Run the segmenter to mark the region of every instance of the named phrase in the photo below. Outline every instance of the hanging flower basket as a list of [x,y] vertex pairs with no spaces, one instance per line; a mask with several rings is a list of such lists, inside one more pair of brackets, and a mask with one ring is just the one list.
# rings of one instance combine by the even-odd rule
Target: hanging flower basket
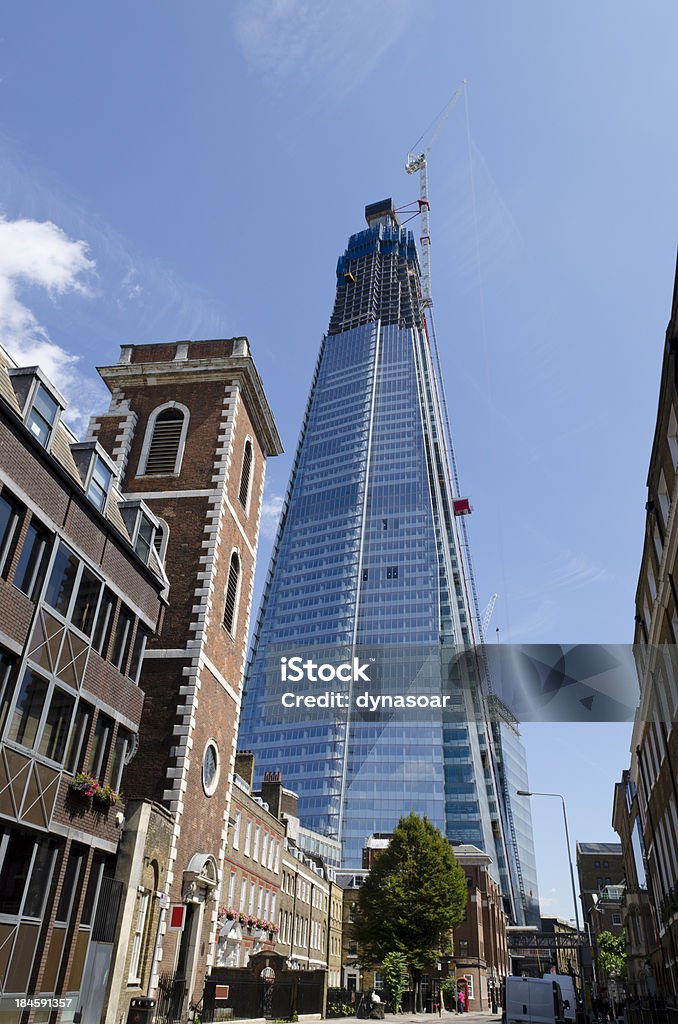
[[89,773],[77,773],[69,783],[68,788],[70,793],[86,798],[93,797],[99,792],[100,788],[99,783],[93,775]]
[[105,808],[119,804],[122,798],[121,794],[112,789],[109,785],[103,786],[98,785],[97,790],[92,794],[94,802]]

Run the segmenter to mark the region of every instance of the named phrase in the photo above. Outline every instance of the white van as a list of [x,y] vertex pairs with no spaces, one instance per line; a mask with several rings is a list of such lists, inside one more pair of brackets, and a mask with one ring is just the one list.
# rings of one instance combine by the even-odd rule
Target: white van
[[506,976],[505,983],[504,1008],[502,1019],[506,1024],[558,1024],[563,1021],[562,993],[558,982],[551,976],[544,978],[537,978],[513,976]]
[[566,974],[558,974],[551,972],[543,974],[544,979],[556,981],[560,986],[563,1004],[563,1016],[566,1021],[573,1022],[576,1020],[577,999],[573,980],[571,976]]

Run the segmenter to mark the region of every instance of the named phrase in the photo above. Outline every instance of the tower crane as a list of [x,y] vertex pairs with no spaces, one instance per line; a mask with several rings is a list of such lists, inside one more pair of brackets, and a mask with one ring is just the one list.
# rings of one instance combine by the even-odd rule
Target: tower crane
[[419,138],[408,154],[405,169],[409,175],[419,172],[420,185],[419,210],[421,218],[421,228],[420,241],[422,265],[421,281],[422,295],[422,306],[426,309],[432,306],[430,266],[429,198],[428,191],[428,155],[436,142],[449,115],[464,91],[466,84],[464,80],[434,123],[435,130],[426,149],[416,154],[416,147],[426,135],[430,128]]
[[481,633],[481,642],[485,642],[487,630],[493,613],[496,602],[499,596],[497,593],[493,593],[483,614],[480,631]]
[[[479,641],[483,636],[476,585],[472,567],[468,537],[465,518],[472,510],[468,499],[463,497],[461,493],[457,466],[442,375],[442,370],[433,314],[433,303],[431,289],[430,248],[431,241],[429,219],[430,209],[428,183],[428,155],[437,140],[448,117],[465,91],[467,83],[464,79],[441,113],[417,141],[408,154],[405,170],[409,174],[419,173],[420,193],[418,202],[421,221],[420,243],[422,268],[421,277],[421,302],[424,327],[432,345],[439,384],[439,396],[444,422],[445,443],[448,453],[453,475],[453,510],[455,517],[460,517],[460,530],[467,578],[470,585],[476,631]],[[418,145],[433,128],[433,133],[426,149],[416,153]]]

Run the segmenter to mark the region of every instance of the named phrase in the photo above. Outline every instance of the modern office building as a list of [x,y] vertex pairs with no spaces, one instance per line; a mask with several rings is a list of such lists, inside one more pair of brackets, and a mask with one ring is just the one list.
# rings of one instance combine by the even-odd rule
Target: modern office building
[[[470,651],[474,636],[441,408],[441,389],[422,312],[419,263],[413,235],[400,224],[390,199],[366,208],[367,229],[352,235],[337,265],[336,301],[318,358],[247,668],[239,746],[256,750],[258,772],[279,768],[298,796],[302,823],[343,843],[343,866],[358,869],[368,835],[391,831],[404,813],[425,815],[452,840],[473,844],[488,854],[505,893],[512,894],[494,760],[494,744],[472,654],[463,664],[457,656]],[[304,698],[326,694],[330,708],[312,707]],[[349,663],[330,684],[332,668]]]
[[529,791],[529,784],[526,755],[517,721],[497,701],[493,701],[492,728],[494,736],[499,788],[502,795],[501,806],[503,823],[509,849],[508,866],[511,876],[511,886],[516,895],[513,919],[515,924],[539,927],[541,919],[530,798],[518,795],[520,791]]

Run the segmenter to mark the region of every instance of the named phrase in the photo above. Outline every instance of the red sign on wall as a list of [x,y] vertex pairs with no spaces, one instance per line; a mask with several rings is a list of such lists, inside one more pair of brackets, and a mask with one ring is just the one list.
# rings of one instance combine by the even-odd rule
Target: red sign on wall
[[175,929],[182,929],[184,925],[186,907],[183,903],[178,905],[173,905],[170,910],[169,927]]

